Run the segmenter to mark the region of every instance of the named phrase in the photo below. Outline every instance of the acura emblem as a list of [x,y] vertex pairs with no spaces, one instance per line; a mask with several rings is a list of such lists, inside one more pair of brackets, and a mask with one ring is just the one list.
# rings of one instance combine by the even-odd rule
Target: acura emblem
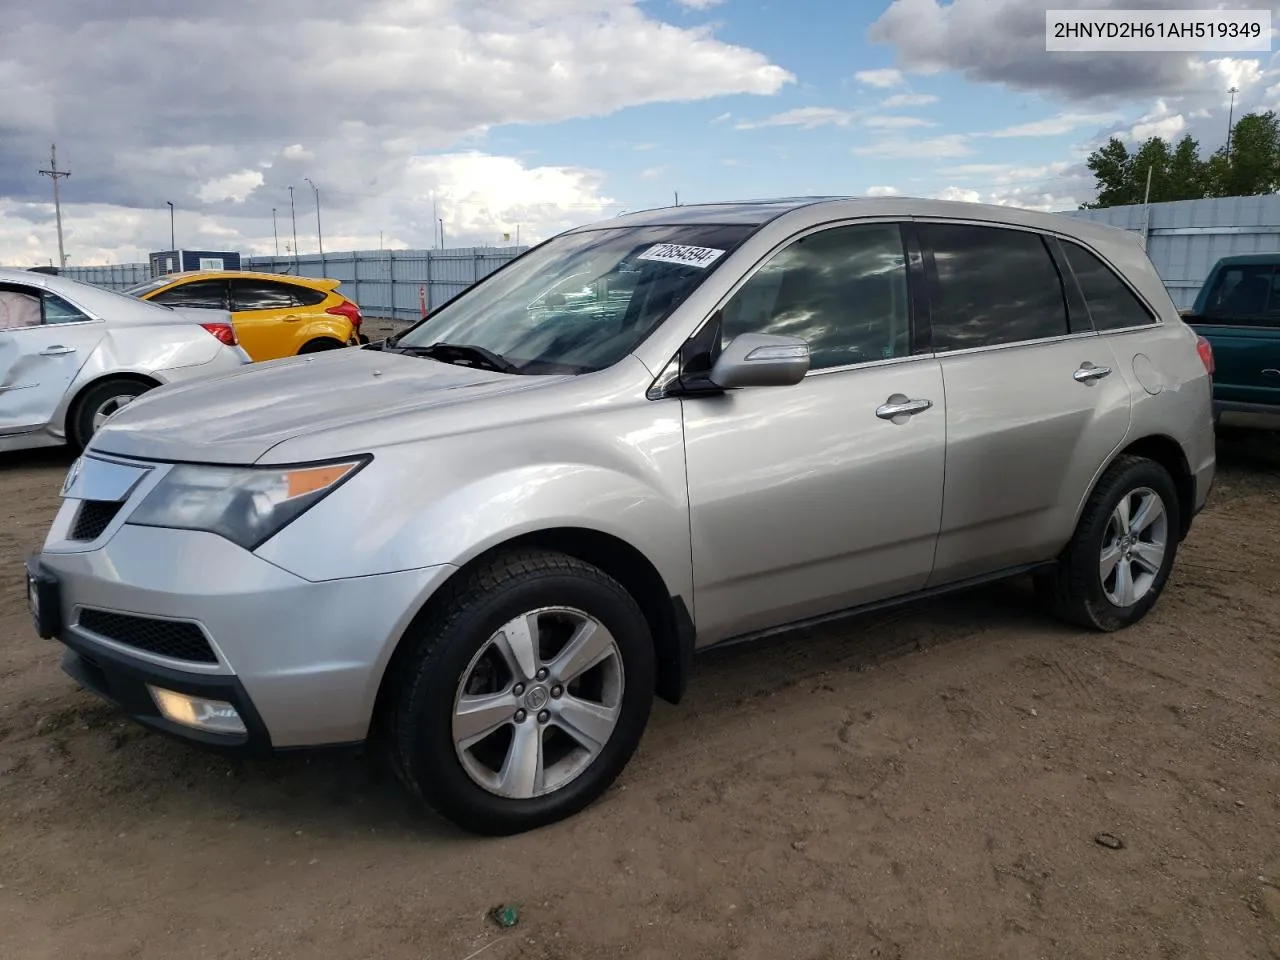
[[61,492],[64,496],[69,492],[80,474],[82,463],[82,458],[77,458],[72,464],[64,481]]

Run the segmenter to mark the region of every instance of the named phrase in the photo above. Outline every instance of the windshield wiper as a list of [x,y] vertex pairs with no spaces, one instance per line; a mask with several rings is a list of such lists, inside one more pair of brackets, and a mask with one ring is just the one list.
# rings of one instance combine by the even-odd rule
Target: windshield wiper
[[520,372],[519,367],[498,354],[483,347],[472,345],[437,342],[426,346],[399,346],[392,348],[405,353],[429,357],[443,362],[468,366],[476,366],[502,373],[516,374]]

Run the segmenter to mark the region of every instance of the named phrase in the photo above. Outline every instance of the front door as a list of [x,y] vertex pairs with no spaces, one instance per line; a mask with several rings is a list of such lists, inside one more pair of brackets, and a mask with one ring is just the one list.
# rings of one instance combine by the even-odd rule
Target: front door
[[1131,418],[1131,394],[1107,338],[1097,335],[1085,314],[1068,314],[1065,288],[1048,245],[1039,233],[1010,228],[956,223],[920,223],[917,227],[926,263],[933,347],[941,365],[947,401],[946,486],[932,587],[1052,558],[1073,533],[1076,511],[1099,469],[1125,438]]
[[[903,238],[898,223],[863,223],[825,228],[790,242],[753,273],[722,308],[724,342],[745,331],[799,336],[811,343],[811,371],[798,386],[733,389],[720,396],[683,398],[696,617],[700,642],[708,643],[916,590],[924,585],[931,570],[942,500],[946,416],[941,371],[932,355],[912,355],[911,312]],[[918,413],[893,416],[885,405],[908,400],[929,401]]]
[[79,370],[93,352],[103,335],[104,322],[91,318],[69,302],[37,287],[5,283],[0,289],[0,372],[0,435],[22,434],[39,429],[48,424]]

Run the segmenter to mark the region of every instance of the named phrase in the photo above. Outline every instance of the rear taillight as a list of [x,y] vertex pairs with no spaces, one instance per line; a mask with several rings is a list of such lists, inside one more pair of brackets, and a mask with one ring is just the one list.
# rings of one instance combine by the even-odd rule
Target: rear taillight
[[346,317],[357,330],[362,325],[362,316],[357,305],[349,301],[344,300],[338,304],[331,307],[327,308],[326,313],[334,315],[338,315]]
[[210,322],[208,323],[201,323],[201,326],[223,344],[230,346],[234,346],[238,345],[238,340],[233,326],[227,323]]
[[1215,372],[1215,364],[1213,350],[1212,346],[1208,340],[1202,336],[1197,335],[1197,351],[1208,373],[1212,376]]

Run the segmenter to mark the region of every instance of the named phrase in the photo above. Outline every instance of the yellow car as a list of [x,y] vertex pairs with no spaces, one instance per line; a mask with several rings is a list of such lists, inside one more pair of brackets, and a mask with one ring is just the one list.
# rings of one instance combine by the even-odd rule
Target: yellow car
[[357,304],[336,291],[342,281],[256,272],[219,270],[178,272],[159,277],[123,291],[134,297],[176,307],[230,310],[238,342],[255,362],[369,342],[360,330],[363,319]]

